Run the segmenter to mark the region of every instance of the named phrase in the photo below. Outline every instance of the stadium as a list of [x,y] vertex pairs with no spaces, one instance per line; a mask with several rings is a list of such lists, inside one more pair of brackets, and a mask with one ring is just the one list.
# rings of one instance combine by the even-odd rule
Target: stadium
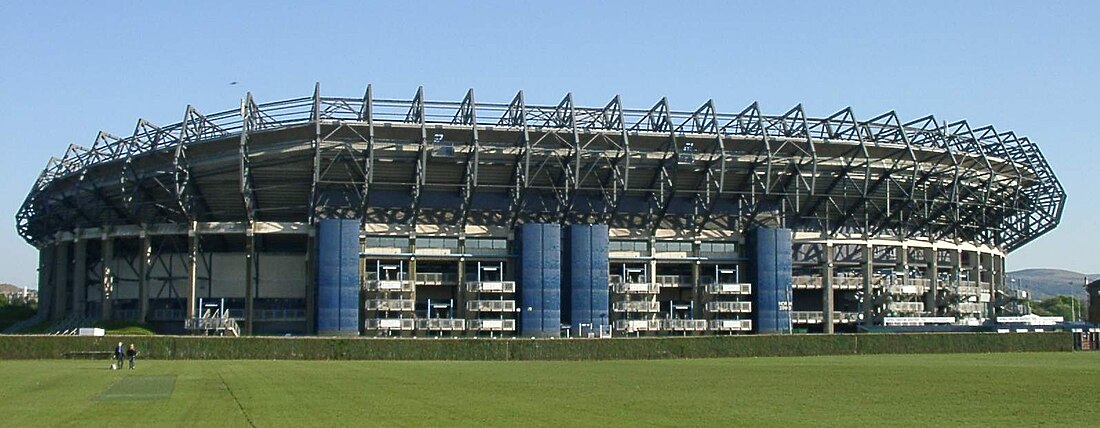
[[555,105],[528,105],[521,91],[509,102],[476,103],[472,89],[460,101],[428,101],[421,87],[411,99],[376,99],[369,85],[362,97],[322,97],[319,84],[310,97],[258,104],[248,93],[237,109],[207,115],[188,105],[180,123],[160,127],[143,119],[123,138],[101,131],[89,148],[72,145],[42,171],[15,218],[19,234],[39,250],[40,320],[75,326],[95,320],[130,320],[177,332],[398,336],[531,337],[738,334],[798,331],[832,333],[898,326],[958,326],[1021,314],[1021,292],[1005,287],[1005,255],[1058,226],[1066,194],[1035,144],[1011,132],[925,117],[905,122],[892,112],[860,120],[849,107],[826,117],[809,117],[799,105],[779,115],[763,113],[755,103],[734,113],[721,113],[710,100],[694,110],[674,111],[666,98],[643,110],[626,108],[618,96],[600,108],[575,106],[571,93]]

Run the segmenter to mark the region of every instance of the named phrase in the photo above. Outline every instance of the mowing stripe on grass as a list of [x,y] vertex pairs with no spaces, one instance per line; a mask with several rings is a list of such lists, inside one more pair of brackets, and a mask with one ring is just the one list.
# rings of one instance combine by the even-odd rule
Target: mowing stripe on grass
[[97,400],[104,401],[121,400],[137,400],[148,401],[169,399],[173,393],[176,379],[175,375],[168,376],[129,376],[119,379],[106,390],[93,398]]

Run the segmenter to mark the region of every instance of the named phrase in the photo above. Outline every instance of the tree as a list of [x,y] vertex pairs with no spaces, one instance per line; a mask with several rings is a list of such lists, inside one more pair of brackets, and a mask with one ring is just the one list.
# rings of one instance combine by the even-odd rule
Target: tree
[[1037,315],[1044,316],[1061,316],[1067,321],[1072,321],[1074,313],[1079,318],[1085,318],[1081,313],[1086,304],[1081,300],[1071,296],[1056,296],[1036,303],[1032,305],[1032,312]]

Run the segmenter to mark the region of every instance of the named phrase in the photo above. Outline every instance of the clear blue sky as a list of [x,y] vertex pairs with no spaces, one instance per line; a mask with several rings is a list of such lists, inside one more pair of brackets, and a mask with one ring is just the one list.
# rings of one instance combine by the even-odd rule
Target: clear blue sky
[[580,104],[601,105],[618,93],[629,107],[648,107],[666,95],[675,109],[693,109],[712,97],[720,110],[734,112],[757,100],[766,113],[780,113],[801,102],[811,115],[826,116],[849,105],[864,120],[891,109],[907,120],[931,113],[943,119],[1014,130],[1038,143],[1070,196],[1060,228],[1010,255],[1009,268],[1052,267],[1100,273],[1100,258],[1092,252],[1100,238],[1094,217],[1100,210],[1096,117],[1100,90],[1100,12],[1097,2],[783,2],[765,6],[727,2],[495,2],[294,3],[272,2],[215,2],[161,6],[160,2],[4,2],[0,9],[0,212],[0,282],[35,285],[36,252],[15,234],[14,215],[50,155],[61,156],[70,142],[90,146],[98,130],[129,136],[139,116],[163,125],[181,120],[188,103],[207,113],[234,108],[247,90],[261,102],[308,95],[318,80],[324,94],[357,96],[372,82],[378,97],[411,98],[420,84],[430,99],[458,99],[473,86],[479,100],[507,102],[521,88],[530,102],[556,102],[570,90]]

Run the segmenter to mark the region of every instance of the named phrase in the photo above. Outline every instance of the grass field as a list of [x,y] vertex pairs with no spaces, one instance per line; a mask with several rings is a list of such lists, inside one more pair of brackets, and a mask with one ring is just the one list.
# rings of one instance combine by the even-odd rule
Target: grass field
[[960,425],[1015,426],[1043,424],[1058,426],[1095,426],[1100,417],[1100,353],[1054,353],[903,355],[586,362],[374,362],[298,361],[139,361],[138,370],[110,371],[105,361],[0,361],[0,426],[262,426],[570,426],[645,425],[668,426],[851,426],[866,424],[904,426]]

